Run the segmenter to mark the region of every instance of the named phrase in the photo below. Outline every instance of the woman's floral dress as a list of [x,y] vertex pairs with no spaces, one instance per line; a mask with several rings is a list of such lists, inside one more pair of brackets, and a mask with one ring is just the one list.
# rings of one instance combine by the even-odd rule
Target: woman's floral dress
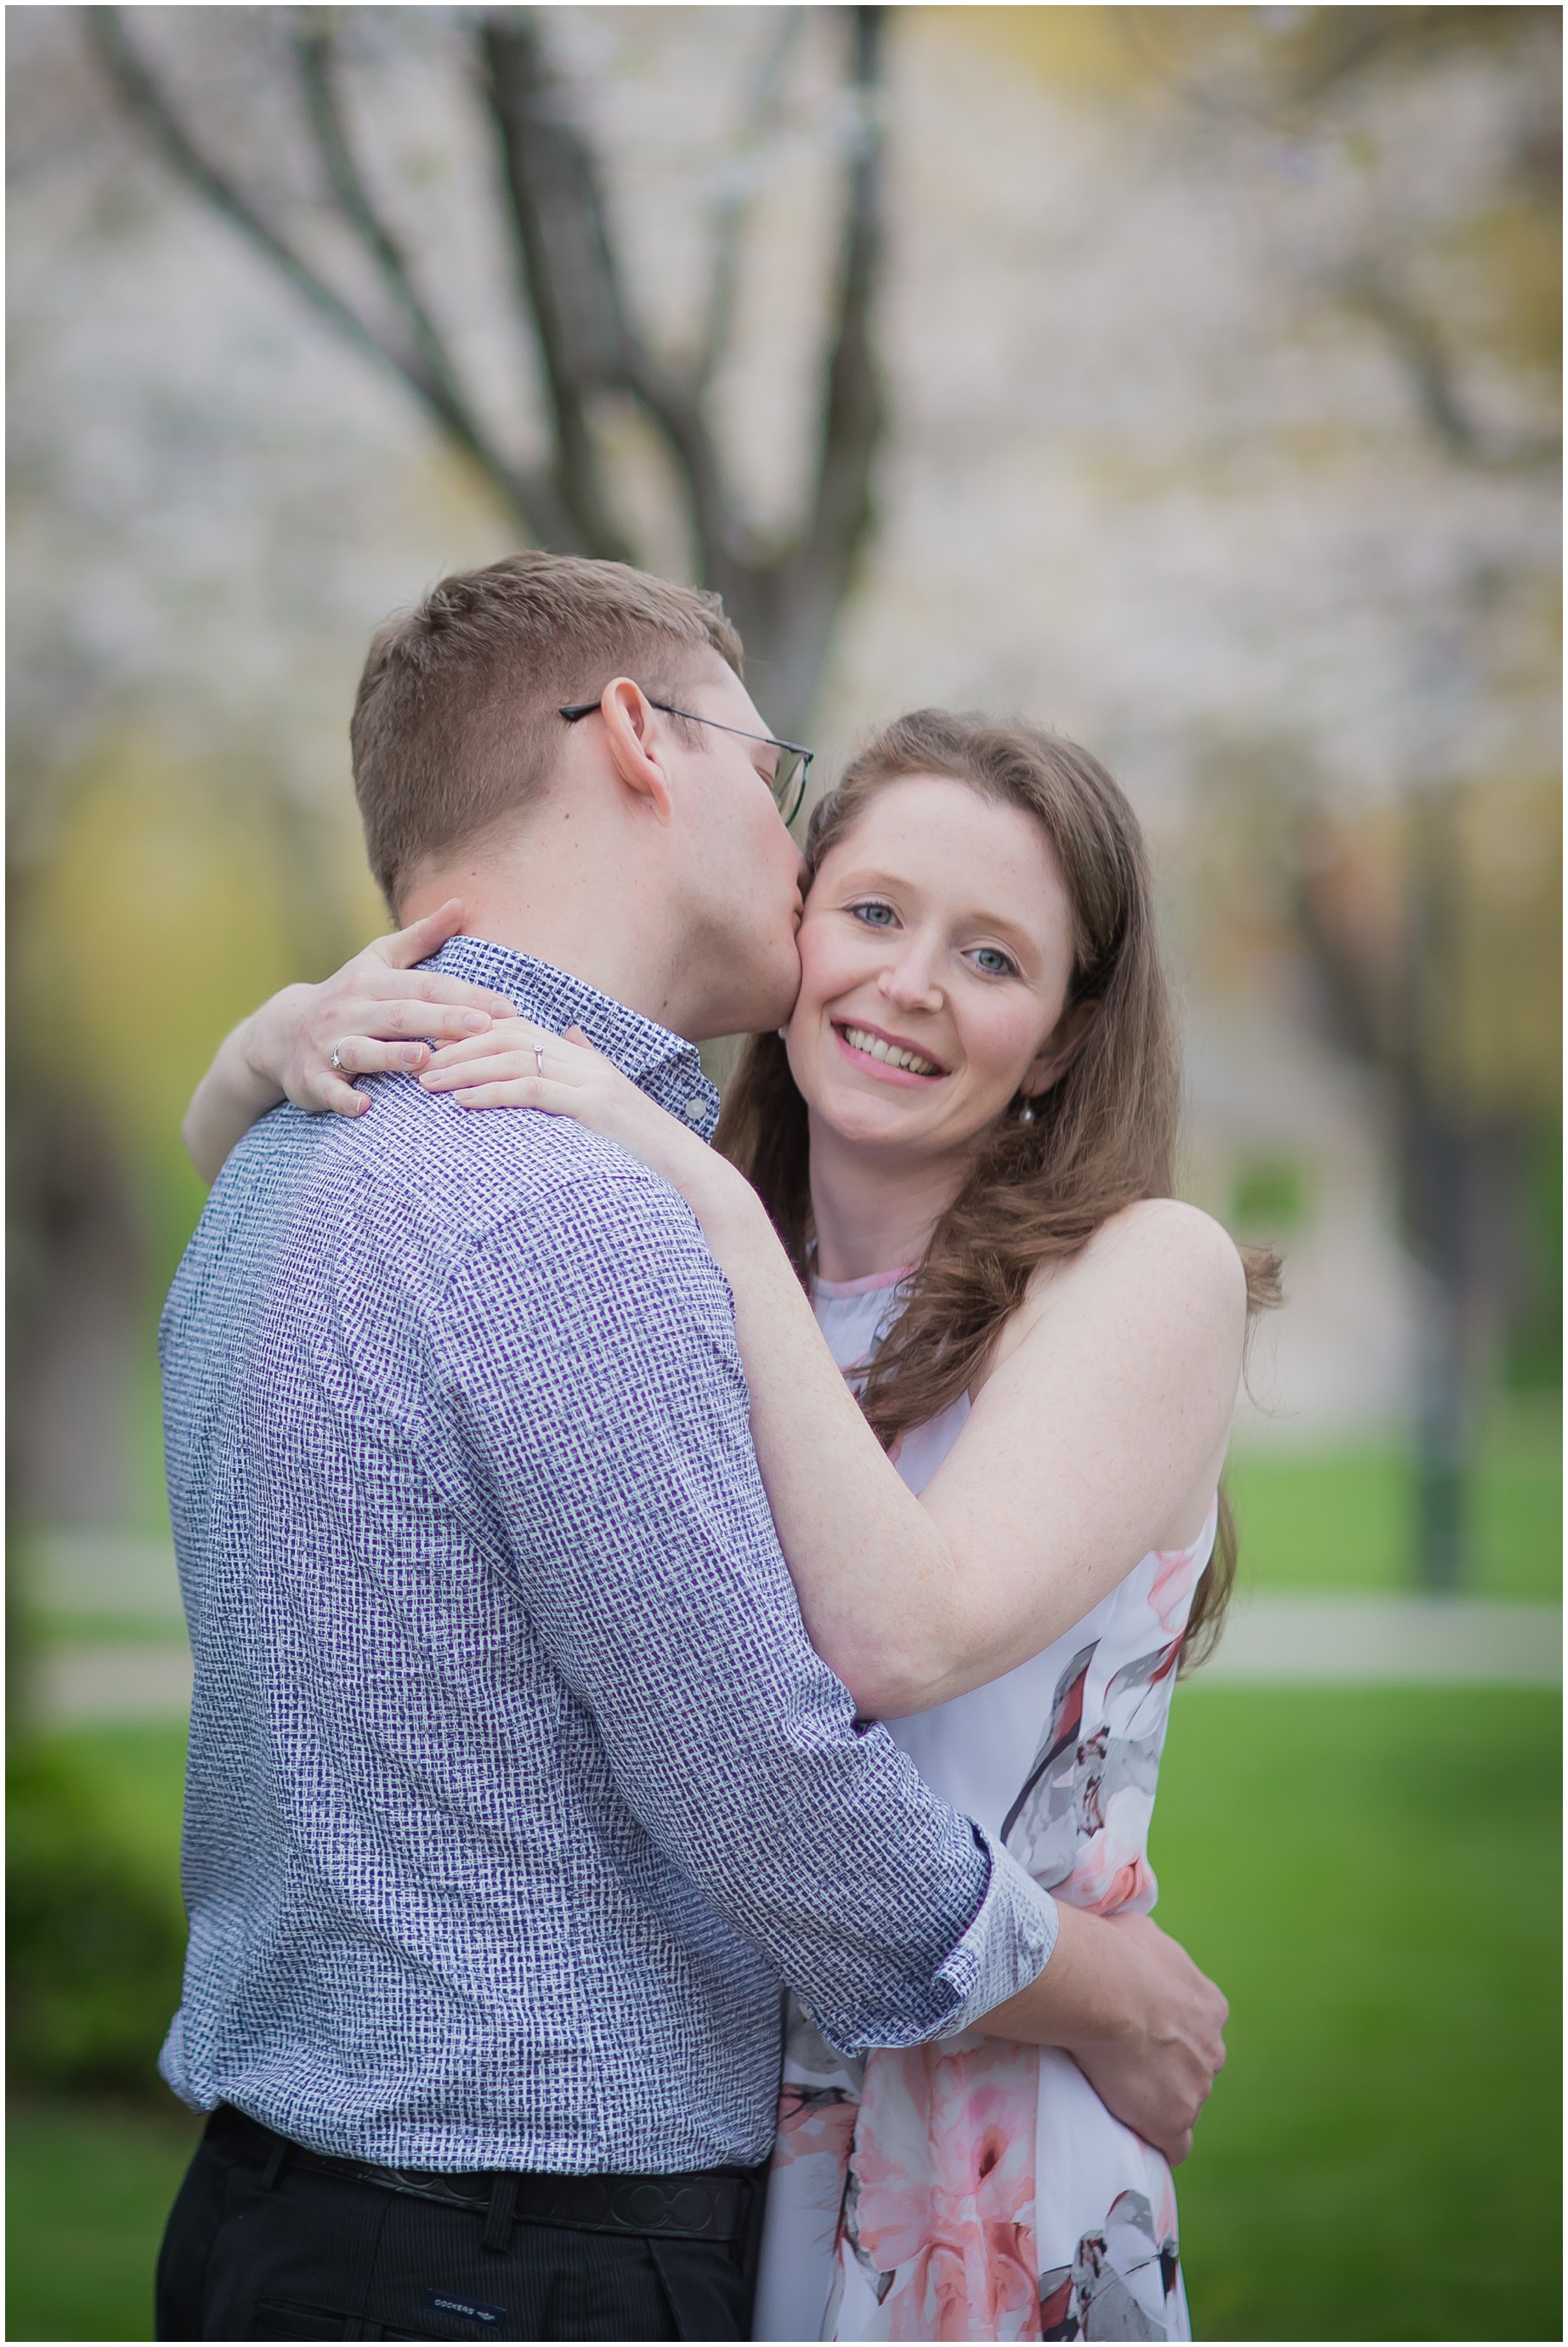
[[[1174,2192],[1165,2160],[1112,2117],[1068,2056],[968,2033],[907,2051],[877,2051],[853,2062],[831,2048],[791,2000],[778,2135],[770,2187],[756,2334],[761,2340],[1184,2340],[1191,2337],[1180,2273]],[[1153,1908],[1157,1888],[1147,1860],[1148,1832],[1181,1638],[1216,1531],[1214,1511],[1191,1548],[1151,1553],[1069,1634],[1002,1679],[889,1728],[938,1794],[992,1830],[1053,1895],[1102,1913]],[[899,1309],[901,1273],[868,1281],[816,1284],[816,1314],[836,1358],[847,1371],[866,1361]],[[921,1490],[954,1443],[969,1407],[966,1398],[905,1439],[897,1463],[909,1488]]]

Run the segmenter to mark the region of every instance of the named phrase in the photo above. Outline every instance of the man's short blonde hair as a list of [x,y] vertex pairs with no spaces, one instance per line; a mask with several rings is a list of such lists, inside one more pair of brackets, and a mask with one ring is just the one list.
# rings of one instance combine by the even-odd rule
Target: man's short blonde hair
[[540,794],[553,774],[565,735],[559,707],[596,698],[615,674],[633,675],[653,697],[673,698],[699,652],[716,651],[739,676],[743,666],[741,641],[716,595],[674,584],[617,563],[528,551],[442,580],[417,608],[388,620],[371,644],[350,727],[355,786],[371,866],[393,910],[418,869]]

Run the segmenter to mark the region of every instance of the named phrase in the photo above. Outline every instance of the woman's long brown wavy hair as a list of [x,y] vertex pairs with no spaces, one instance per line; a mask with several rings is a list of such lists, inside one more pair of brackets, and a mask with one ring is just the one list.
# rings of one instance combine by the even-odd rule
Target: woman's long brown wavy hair
[[[1171,1195],[1181,1083],[1174,1018],[1157,945],[1151,882],[1141,827],[1121,788],[1090,753],[1040,728],[927,709],[897,719],[856,756],[811,815],[804,853],[811,876],[883,788],[911,774],[941,774],[1032,817],[1050,842],[1072,907],[1074,962],[1064,1017],[1084,1005],[1077,1053],[1025,1120],[1019,1097],[980,1143],[968,1181],[936,1227],[900,1316],[876,1356],[860,1399],[885,1448],[967,1391],[1039,1265],[1073,1255],[1108,1218],[1137,1200]],[[783,1041],[770,1033],[749,1040],[726,1099],[716,1143],[756,1187],[804,1282],[812,1238],[806,1106],[792,1078]],[[1183,1646],[1184,1667],[1204,1660],[1214,1646],[1235,1577],[1238,1543],[1224,1491],[1214,1559],[1200,1581]],[[1279,1258],[1267,1250],[1244,1250],[1250,1312],[1278,1301]]]

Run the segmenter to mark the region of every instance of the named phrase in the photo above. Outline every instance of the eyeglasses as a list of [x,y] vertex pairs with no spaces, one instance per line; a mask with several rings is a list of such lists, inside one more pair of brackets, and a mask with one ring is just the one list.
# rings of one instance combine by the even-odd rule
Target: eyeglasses
[[[808,770],[815,753],[810,749],[769,736],[755,734],[651,699],[648,704],[668,714],[729,733],[745,740],[774,747],[779,754],[770,785],[779,812],[786,825],[793,822],[803,803]],[[559,713],[569,723],[574,723],[600,710],[600,701],[559,707]]]

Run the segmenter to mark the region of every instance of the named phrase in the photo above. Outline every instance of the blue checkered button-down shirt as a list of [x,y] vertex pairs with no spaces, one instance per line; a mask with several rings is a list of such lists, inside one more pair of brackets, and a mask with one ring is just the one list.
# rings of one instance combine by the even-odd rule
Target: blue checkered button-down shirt
[[[730,1294],[683,1201],[625,1153],[572,1122],[522,1112],[466,1113],[404,1078],[378,1078],[357,1122],[278,1109],[229,1158],[173,1286],[161,1325],[169,1482],[195,1673],[182,1867],[191,1933],[182,2003],[162,2057],[169,2083],[199,2108],[227,2102],[315,2149],[437,2169],[675,2170],[764,2157],[774,2127],[782,1975],[841,2046],[908,2044],[958,2029],[1035,1976],[1051,1950],[1055,1909],[1002,1850],[929,1794],[884,1730],[856,1723],[846,1691],[807,1644],[753,1456]],[[711,1134],[717,1104],[690,1046],[555,969],[480,940],[454,940],[438,966],[501,989],[557,1032],[575,1020],[659,1102]]]

